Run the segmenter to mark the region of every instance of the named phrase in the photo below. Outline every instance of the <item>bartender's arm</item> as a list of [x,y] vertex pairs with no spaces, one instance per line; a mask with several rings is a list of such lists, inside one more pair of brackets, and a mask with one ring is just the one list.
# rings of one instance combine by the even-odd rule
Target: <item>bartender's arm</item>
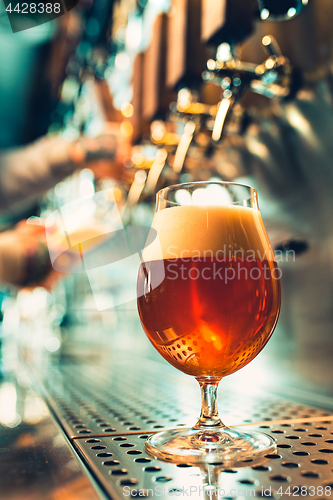
[[123,164],[122,159],[129,154],[129,144],[119,132],[119,128],[115,125],[110,127],[105,133],[96,138],[82,137],[70,143],[60,136],[47,136],[28,146],[0,152],[0,210],[6,210],[17,203],[31,199],[40,195],[77,170],[87,166],[91,168],[100,168],[102,162],[107,162],[107,167],[106,171],[109,177],[118,177],[122,174]]

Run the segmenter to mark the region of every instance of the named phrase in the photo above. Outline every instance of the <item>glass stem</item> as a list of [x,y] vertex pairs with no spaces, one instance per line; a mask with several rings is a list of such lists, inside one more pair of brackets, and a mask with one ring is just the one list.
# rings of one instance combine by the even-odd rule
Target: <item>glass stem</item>
[[226,427],[221,420],[218,413],[217,402],[217,393],[218,385],[221,379],[211,377],[213,378],[197,379],[201,389],[202,401],[201,415],[197,423],[194,427],[196,429],[208,430],[223,429]]

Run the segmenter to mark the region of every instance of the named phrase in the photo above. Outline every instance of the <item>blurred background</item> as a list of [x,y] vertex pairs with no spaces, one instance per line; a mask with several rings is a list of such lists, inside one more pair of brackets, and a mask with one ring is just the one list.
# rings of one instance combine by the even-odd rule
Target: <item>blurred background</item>
[[[293,394],[305,401],[326,401],[332,395],[333,311],[333,30],[333,2],[323,0],[80,0],[77,6],[62,17],[38,27],[12,34],[4,4],[0,4],[0,168],[1,192],[0,221],[3,239],[14,232],[11,248],[19,248],[16,223],[27,219],[30,233],[20,238],[21,251],[13,268],[37,267],[32,278],[4,278],[0,294],[0,364],[2,376],[26,362],[36,368],[68,361],[102,365],[117,357],[137,356],[143,364],[148,360],[162,361],[150,345],[141,328],[133,294],[137,273],[137,259],[105,264],[102,235],[111,230],[110,212],[117,206],[118,229],[129,226],[149,227],[153,218],[157,190],[175,183],[212,180],[239,181],[257,188],[262,216],[282,271],[282,310],[277,328],[267,347],[250,365],[233,376],[235,383]],[[43,220],[52,226],[56,211],[81,198],[86,208],[76,210],[74,230],[81,235],[81,242],[95,240],[96,248],[89,249],[97,266],[89,271],[76,266],[58,272],[56,278],[47,281],[49,268],[42,268],[34,242],[43,243]],[[57,255],[66,250],[65,238],[58,235]]]
[[[169,185],[192,181],[222,180],[243,182],[257,188],[260,209],[282,273],[282,307],[278,325],[270,342],[255,360],[222,383],[221,414],[228,424],[272,421],[303,422],[331,420],[333,385],[333,168],[333,2],[329,0],[81,0],[69,13],[42,25],[12,33],[4,2],[0,3],[0,436],[3,445],[1,491],[8,498],[92,500],[96,498],[65,441],[64,434],[106,489],[111,485],[111,498],[121,483],[96,461],[82,437],[125,432],[137,443],[140,430],[150,432],[164,426],[192,424],[199,411],[199,396],[195,380],[173,370],[153,349],[140,326],[135,297],[139,257],[154,214],[156,191]],[[298,484],[314,481],[332,468],[320,453],[312,461],[296,470]],[[141,466],[135,473],[146,489],[151,484]],[[108,234],[119,230],[120,240],[107,240]],[[299,456],[314,455],[300,446]],[[276,468],[278,481],[286,470]],[[187,471],[177,469],[180,482]],[[279,453],[296,446],[293,440]],[[285,429],[272,430],[284,437]],[[323,453],[333,453],[325,443]],[[305,433],[306,428],[289,429]],[[243,484],[251,484],[246,475]],[[111,243],[113,260],[109,261]]]

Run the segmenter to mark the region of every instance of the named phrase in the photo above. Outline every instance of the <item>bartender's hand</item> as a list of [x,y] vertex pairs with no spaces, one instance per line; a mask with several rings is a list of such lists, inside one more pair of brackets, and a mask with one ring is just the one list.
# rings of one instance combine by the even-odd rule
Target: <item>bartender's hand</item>
[[79,168],[87,167],[92,169],[97,180],[98,179],[111,177],[117,179],[121,179],[124,174],[124,160],[131,155],[131,145],[128,137],[125,137],[121,132],[119,124],[113,123],[107,123],[102,134],[94,138],[82,136],[78,140],[73,142],[70,149],[70,156],[73,162],[77,164]]
[[14,229],[3,232],[0,236],[0,280],[21,287],[27,287],[42,286],[50,290],[60,277],[60,273],[56,272],[52,267],[46,241],[45,230],[44,226],[41,220],[36,218],[38,224],[32,224],[24,220],[18,223]]
[[32,224],[24,220],[18,223],[16,227],[17,234],[21,241],[23,257],[24,257],[24,270],[20,286],[42,286],[48,289],[52,288],[54,284],[58,281],[60,274],[55,271],[51,264],[46,238],[44,223],[41,219],[36,219],[42,224]]

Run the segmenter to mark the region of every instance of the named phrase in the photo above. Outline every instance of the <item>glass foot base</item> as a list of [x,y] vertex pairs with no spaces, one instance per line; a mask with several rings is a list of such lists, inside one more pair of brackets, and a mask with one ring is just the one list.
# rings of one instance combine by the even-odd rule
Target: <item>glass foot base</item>
[[146,452],[157,459],[175,463],[220,464],[228,467],[236,465],[240,466],[242,462],[248,462],[252,460],[256,462],[267,454],[272,453],[276,450],[275,440],[271,437],[263,433],[249,431],[245,432],[239,428],[226,428],[219,430],[201,430],[193,428],[181,429],[174,429],[157,433],[149,437],[146,442],[145,447]]

